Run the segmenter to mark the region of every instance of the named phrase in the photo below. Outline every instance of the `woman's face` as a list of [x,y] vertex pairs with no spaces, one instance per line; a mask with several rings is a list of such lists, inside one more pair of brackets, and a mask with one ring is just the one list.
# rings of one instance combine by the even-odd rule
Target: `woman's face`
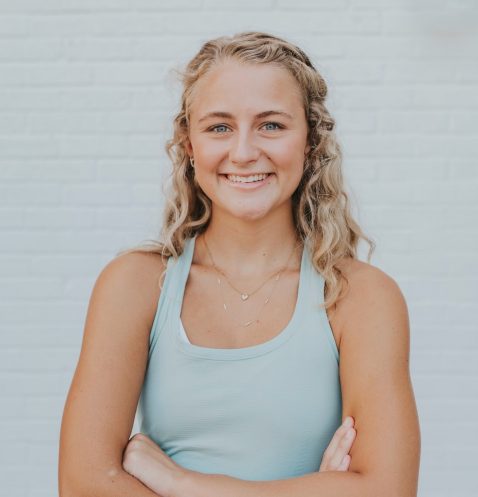
[[307,124],[299,87],[287,70],[270,64],[254,65],[228,61],[213,69],[198,81],[191,104],[188,152],[194,159],[195,175],[199,185],[212,202],[214,210],[220,209],[237,218],[253,220],[261,218],[278,208],[291,207],[291,196],[299,184],[303,172],[304,154],[308,151],[307,140]]

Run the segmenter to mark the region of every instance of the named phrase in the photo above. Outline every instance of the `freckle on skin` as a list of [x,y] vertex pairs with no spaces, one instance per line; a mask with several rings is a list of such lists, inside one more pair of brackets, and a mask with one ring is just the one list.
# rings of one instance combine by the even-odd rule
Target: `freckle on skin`
[[109,470],[107,474],[109,478],[110,477],[114,477],[117,476],[119,472],[116,468],[113,468]]

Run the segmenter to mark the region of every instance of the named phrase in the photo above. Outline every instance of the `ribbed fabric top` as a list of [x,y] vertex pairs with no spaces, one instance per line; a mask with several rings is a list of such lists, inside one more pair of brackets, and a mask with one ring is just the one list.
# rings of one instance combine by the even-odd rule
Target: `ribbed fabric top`
[[283,330],[271,340],[250,347],[226,349],[197,346],[180,336],[180,317],[185,287],[191,265],[196,237],[187,240],[184,251],[176,261],[170,256],[150,336],[148,363],[138,408],[140,431],[154,440],[166,454],[183,467],[206,473],[225,474],[246,480],[267,480],[294,477],[318,470],[324,450],[341,422],[342,407],[337,348],[325,311],[319,307],[324,295],[324,280],[311,263],[309,251],[306,244],[302,254],[298,294],[293,316]]

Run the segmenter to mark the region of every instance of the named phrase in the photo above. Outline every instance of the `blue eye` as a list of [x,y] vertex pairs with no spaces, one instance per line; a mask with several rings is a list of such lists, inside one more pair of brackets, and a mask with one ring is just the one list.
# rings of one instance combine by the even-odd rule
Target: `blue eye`
[[282,125],[276,122],[267,122],[269,123],[265,123],[264,126],[273,125],[278,127],[274,129],[282,129],[283,127]]
[[[220,131],[216,131],[221,128],[228,129],[228,126],[227,126],[223,124],[219,124],[211,127],[207,131],[215,133],[221,133],[225,132],[225,131],[218,130]],[[278,129],[282,129],[285,127],[279,123],[275,122],[268,122],[263,124],[263,126],[267,126],[271,125],[276,127],[274,128],[270,128],[267,130],[273,131]]]
[[219,124],[221,125],[216,125],[209,129],[209,131],[213,131],[217,129],[218,128],[227,128],[227,126],[223,124]]

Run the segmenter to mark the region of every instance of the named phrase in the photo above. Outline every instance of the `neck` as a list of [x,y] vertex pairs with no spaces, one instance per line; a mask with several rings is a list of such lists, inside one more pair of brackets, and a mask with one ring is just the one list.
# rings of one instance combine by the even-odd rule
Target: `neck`
[[298,269],[300,265],[301,251],[302,245],[292,221],[292,215],[285,221],[283,214],[275,220],[269,219],[265,222],[238,221],[236,218],[234,223],[226,222],[218,216],[213,216],[205,232],[198,236],[198,249],[197,262],[208,266],[213,265],[207,249],[208,247],[216,266],[230,276],[237,279],[256,280],[280,270],[285,266],[289,269]]

